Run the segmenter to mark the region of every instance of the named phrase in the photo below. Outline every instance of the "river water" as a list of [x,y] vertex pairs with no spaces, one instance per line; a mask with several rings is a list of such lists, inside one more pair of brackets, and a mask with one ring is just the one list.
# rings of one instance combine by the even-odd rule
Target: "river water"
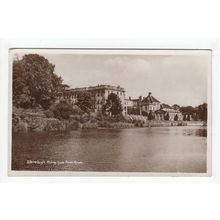
[[206,127],[192,126],[182,127],[163,127],[141,128],[119,129],[103,129],[79,130],[62,133],[43,133],[13,134],[12,149],[12,170],[69,171],[110,171],[133,172],[182,172],[205,173],[207,161],[207,134]]

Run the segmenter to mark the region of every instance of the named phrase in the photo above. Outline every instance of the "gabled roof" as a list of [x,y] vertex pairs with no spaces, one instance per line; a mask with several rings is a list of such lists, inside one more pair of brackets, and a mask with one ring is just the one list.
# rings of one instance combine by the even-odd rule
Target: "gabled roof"
[[149,95],[145,98],[142,100],[142,103],[148,104],[155,103],[155,102],[160,103],[160,101],[159,101],[154,97],[153,97],[150,92]]

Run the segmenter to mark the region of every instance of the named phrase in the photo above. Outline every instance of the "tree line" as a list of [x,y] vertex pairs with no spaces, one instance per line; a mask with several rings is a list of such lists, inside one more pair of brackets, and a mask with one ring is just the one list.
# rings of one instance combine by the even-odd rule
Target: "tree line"
[[[37,54],[28,54],[19,59],[15,59],[13,62],[13,106],[20,108],[35,108],[39,107],[45,110],[51,110],[57,118],[61,118],[68,119],[71,113],[74,111],[73,106],[62,100],[61,103],[55,104],[56,99],[59,94],[65,92],[69,86],[63,83],[63,79],[55,73],[55,65],[51,64],[46,58]],[[89,113],[93,111],[95,107],[95,100],[92,95],[92,94],[86,91],[82,91],[77,93],[77,102],[74,104],[79,107],[78,112],[81,111],[87,113]],[[123,109],[121,102],[119,98],[116,94],[111,93],[102,108],[103,115],[118,115],[122,113]]]

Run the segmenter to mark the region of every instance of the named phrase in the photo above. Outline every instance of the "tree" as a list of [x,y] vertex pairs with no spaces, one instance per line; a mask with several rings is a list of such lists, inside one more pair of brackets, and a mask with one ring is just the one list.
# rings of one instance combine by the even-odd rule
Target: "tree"
[[102,108],[102,112],[104,115],[111,114],[113,116],[120,115],[122,113],[123,109],[120,98],[115,94],[114,93],[110,93],[107,99],[105,104],[104,104]]
[[148,120],[153,120],[154,118],[154,116],[152,111],[151,109],[148,115]]
[[192,114],[196,112],[196,108],[195,108],[191,106],[184,106],[180,108],[181,112],[185,114],[187,114],[194,115]]
[[86,91],[80,91],[82,92],[78,92],[77,96],[77,100],[76,105],[83,111],[87,113],[90,113],[94,108],[95,102],[93,98],[92,99],[92,94]]
[[166,113],[165,117],[163,118],[166,120],[170,120],[169,113]]
[[67,120],[69,119],[71,114],[73,113],[73,109],[72,105],[71,105],[64,101],[63,101],[59,103],[54,107],[53,111],[55,118],[61,119],[65,119]]
[[176,104],[175,103],[172,107],[174,108],[172,109],[179,110],[180,108],[180,106]]
[[178,115],[176,114],[174,118],[174,121],[178,121]]
[[204,121],[207,121],[207,105],[208,104],[204,103],[203,104],[198,106],[198,114],[200,119]]
[[148,116],[148,113],[146,111],[142,111],[142,115],[144,116]]
[[49,62],[46,58],[37,54],[27,54],[22,57],[22,59],[17,59],[13,61],[13,104],[17,107],[21,107],[26,108],[40,106],[47,110],[53,101],[54,102],[58,92],[62,89],[62,78],[56,75],[54,71],[55,66]]
[[189,121],[191,120],[190,114],[188,114],[187,119],[186,117],[187,121]]

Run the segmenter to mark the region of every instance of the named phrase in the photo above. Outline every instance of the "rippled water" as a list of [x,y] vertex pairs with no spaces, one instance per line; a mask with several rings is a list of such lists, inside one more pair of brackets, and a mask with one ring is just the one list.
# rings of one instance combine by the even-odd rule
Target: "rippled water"
[[12,170],[51,170],[55,171],[59,170],[78,171],[110,171],[143,172],[197,172],[201,173],[206,172],[207,154],[207,131],[205,127],[196,127],[191,126],[187,127],[165,127],[143,128],[119,129],[78,130],[64,133],[41,133],[13,134],[12,155]]

